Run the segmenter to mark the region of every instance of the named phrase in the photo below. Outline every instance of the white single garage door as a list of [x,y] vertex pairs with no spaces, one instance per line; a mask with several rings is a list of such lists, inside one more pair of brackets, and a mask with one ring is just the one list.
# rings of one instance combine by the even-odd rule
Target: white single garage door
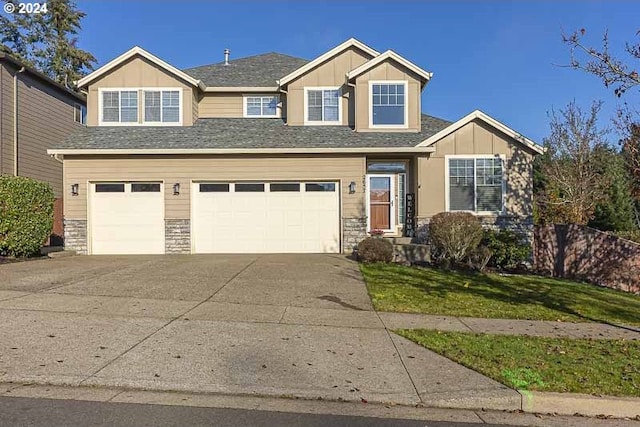
[[192,240],[195,253],[336,253],[340,251],[339,212],[339,186],[336,182],[195,182],[192,189]]
[[165,252],[164,243],[164,199],[163,184],[158,182],[111,182],[107,183],[92,183],[90,195],[90,254],[161,254]]

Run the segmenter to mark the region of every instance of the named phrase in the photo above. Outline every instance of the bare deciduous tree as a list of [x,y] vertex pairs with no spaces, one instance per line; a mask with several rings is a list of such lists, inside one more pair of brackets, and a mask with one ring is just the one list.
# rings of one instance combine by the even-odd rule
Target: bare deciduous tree
[[607,131],[598,128],[597,119],[601,106],[601,102],[594,102],[589,112],[584,112],[573,101],[565,109],[561,109],[558,115],[555,111],[550,114],[550,135],[545,141],[548,151],[541,168],[546,183],[537,198],[543,212],[543,220],[548,222],[586,224],[592,218],[596,207],[606,196],[604,189],[607,183],[598,164],[597,148],[605,144]]

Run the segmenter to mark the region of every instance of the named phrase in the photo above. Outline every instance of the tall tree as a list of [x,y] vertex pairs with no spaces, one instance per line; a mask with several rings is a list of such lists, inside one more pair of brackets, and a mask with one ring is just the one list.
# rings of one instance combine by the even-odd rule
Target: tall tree
[[[575,69],[583,70],[600,78],[607,88],[612,88],[615,95],[621,97],[630,90],[640,89],[640,30],[636,34],[637,41],[625,43],[625,50],[626,58],[621,58],[611,53],[608,34],[604,33],[601,47],[588,46],[583,40],[587,31],[582,29],[569,35],[563,35],[563,41],[571,48],[571,57],[570,66]],[[640,115],[637,109],[626,103],[619,108],[615,123],[622,135],[621,144],[633,182],[636,207],[637,226],[640,227]]]
[[602,103],[594,102],[588,114],[573,102],[557,114],[554,110],[551,115],[550,136],[544,140],[548,153],[541,161],[539,168],[545,179],[536,195],[539,217],[542,222],[572,223],[586,224],[593,218],[596,207],[607,198],[604,191],[608,183],[598,163],[597,149],[606,144],[606,131],[599,128],[596,122]]
[[[16,13],[0,17],[0,33],[1,41],[19,58],[38,69],[60,83],[71,88],[73,82],[92,70],[96,59],[92,54],[78,47],[78,34],[81,29],[81,21],[87,15],[78,9],[73,0],[50,0],[46,3],[47,9],[45,13],[20,14]],[[5,3],[17,4],[16,0],[5,0]]]

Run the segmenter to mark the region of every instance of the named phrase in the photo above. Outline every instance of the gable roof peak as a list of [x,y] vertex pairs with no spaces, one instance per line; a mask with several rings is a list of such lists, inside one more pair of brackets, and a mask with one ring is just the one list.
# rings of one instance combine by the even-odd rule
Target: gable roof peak
[[312,60],[308,63],[280,79],[278,83],[283,86],[334,56],[352,47],[356,47],[370,56],[375,57],[381,54],[379,52],[356,39],[352,37],[344,42]]
[[358,76],[376,66],[386,60],[390,59],[402,65],[415,73],[422,78],[425,83],[432,79],[433,73],[425,70],[390,49],[389,49],[373,58],[369,61],[354,69],[347,73],[347,78],[350,80]]
[[192,85],[204,88],[203,82],[197,80],[154,55],[137,45],[135,46],[109,62],[76,82],[78,88],[81,88],[133,57],[138,56],[142,57]]

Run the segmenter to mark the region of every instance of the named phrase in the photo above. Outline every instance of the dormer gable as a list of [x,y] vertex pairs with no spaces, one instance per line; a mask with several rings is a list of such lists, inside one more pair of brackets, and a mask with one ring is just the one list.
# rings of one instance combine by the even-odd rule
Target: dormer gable
[[204,90],[205,86],[201,81],[194,78],[138,46],[134,47],[81,79],[76,82],[79,89],[86,88],[92,82],[133,58],[137,56],[143,58],[148,61],[187,83],[193,86]]

